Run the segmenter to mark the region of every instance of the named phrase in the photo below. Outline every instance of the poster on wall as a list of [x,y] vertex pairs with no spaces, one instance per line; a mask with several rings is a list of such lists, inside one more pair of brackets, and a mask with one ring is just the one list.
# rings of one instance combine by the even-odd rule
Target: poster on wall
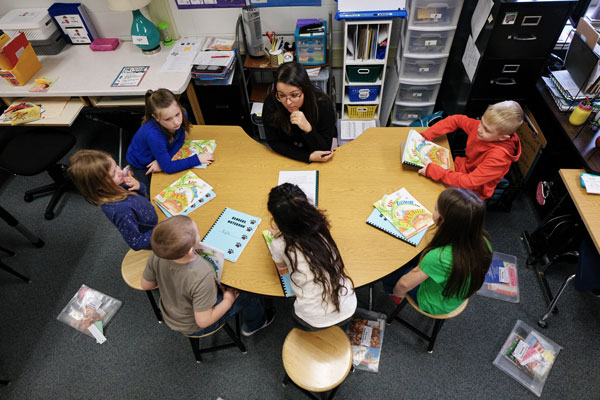
[[176,5],[180,9],[208,8],[240,8],[246,6],[246,0],[175,0]]
[[300,6],[321,6],[321,0],[250,0],[250,4],[254,6],[261,7],[277,7]]

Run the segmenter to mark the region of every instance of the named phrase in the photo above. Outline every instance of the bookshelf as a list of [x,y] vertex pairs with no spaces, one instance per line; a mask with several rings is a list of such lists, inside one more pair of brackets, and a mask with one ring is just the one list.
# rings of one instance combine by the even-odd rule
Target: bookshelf
[[379,118],[380,108],[384,84],[392,24],[392,20],[362,20],[360,21],[345,21],[344,28],[344,48],[343,77],[342,120],[373,119]]

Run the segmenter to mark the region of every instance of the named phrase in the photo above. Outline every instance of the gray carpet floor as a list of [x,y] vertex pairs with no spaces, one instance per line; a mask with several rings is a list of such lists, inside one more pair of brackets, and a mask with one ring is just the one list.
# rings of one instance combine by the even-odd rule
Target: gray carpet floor
[[[236,348],[206,355],[204,364],[196,364],[188,340],[156,321],[145,294],[130,289],[121,278],[120,263],[128,248],[117,231],[99,209],[87,203],[76,193],[66,194],[55,220],[46,221],[43,216],[48,197],[25,203],[22,197],[25,190],[48,183],[49,178],[43,174],[34,177],[9,179],[0,190],[0,204],[47,242],[43,248],[35,248],[14,229],[0,221],[0,244],[17,252],[14,257],[0,256],[4,262],[30,277],[33,283],[27,284],[0,270],[0,379],[11,379],[10,386],[0,386],[1,399],[227,399],[302,399],[307,398],[293,386],[282,387],[283,370],[281,348],[286,335],[293,325],[290,313],[293,299],[274,299],[278,317],[271,326],[245,340],[249,352],[244,356]],[[356,371],[350,374],[335,396],[340,399],[493,399],[536,398],[533,394],[493,365],[493,361],[517,320],[522,320],[563,347],[549,376],[542,395],[544,399],[598,399],[600,391],[599,299],[569,287],[559,304],[560,312],[550,317],[548,329],[537,328],[536,322],[546,307],[534,271],[525,266],[526,254],[519,237],[522,230],[533,230],[539,222],[529,198],[521,194],[510,213],[488,212],[487,227],[492,237],[494,249],[517,257],[521,294],[521,303],[514,304],[474,295],[464,313],[446,323],[440,333],[433,354],[426,353],[426,343],[396,322],[386,327],[379,373]],[[124,304],[105,331],[108,341],[102,345],[57,320],[57,316],[82,283],[121,300]],[[78,137],[78,147],[94,147],[116,152],[117,135],[114,131],[100,124],[78,121],[73,131]],[[573,265],[560,264],[548,271],[549,284],[556,290],[564,278],[575,270]],[[378,283],[375,287],[374,309],[386,313],[392,312],[393,306]],[[402,314],[425,328],[432,323],[406,307]],[[357,291],[361,307],[366,307],[369,290],[360,287]],[[223,332],[206,339],[210,343],[227,339]]]

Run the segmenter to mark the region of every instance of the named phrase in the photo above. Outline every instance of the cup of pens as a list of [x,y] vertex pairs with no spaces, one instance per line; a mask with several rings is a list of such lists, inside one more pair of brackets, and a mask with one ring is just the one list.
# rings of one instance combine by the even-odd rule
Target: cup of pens
[[279,65],[283,64],[283,52],[280,48],[276,50],[269,50],[270,64],[271,66],[275,67],[279,67]]

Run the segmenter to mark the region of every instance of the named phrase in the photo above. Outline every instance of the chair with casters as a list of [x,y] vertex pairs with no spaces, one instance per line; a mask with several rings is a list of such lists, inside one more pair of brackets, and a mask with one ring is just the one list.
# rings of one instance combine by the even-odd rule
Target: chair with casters
[[[123,279],[127,285],[136,290],[144,290],[141,286],[141,281],[142,275],[149,257],[152,252],[151,250],[141,250],[137,251],[130,249],[125,256],[122,262],[121,271]],[[159,323],[162,323],[162,315],[151,290],[145,290],[152,307],[152,308]]]
[[47,194],[53,194],[47,207],[44,215],[47,220],[53,219],[55,215],[55,208],[64,192],[73,186],[67,174],[65,165],[57,163],[74,147],[76,140],[71,134],[51,128],[29,130],[15,136],[5,144],[0,153],[0,167],[15,175],[28,176],[35,176],[46,170],[54,182],[45,186],[27,191],[24,197],[25,202],[31,202],[36,197]]
[[291,381],[311,398],[318,398],[312,393],[318,393],[320,399],[332,399],[338,388],[346,378],[352,367],[352,350],[350,342],[344,331],[339,326],[333,326],[323,330],[310,332],[294,328],[289,332],[283,344],[282,357],[285,373],[284,379],[282,383],[284,387]]
[[[242,354],[247,354],[247,349],[241,340],[240,317],[240,313],[238,313],[231,319],[235,318],[236,330],[235,332],[229,325],[228,320],[215,330],[204,335],[198,336],[194,336],[186,335],[190,341],[197,364],[202,362],[202,354],[204,354],[221,350],[234,347],[238,347]],[[213,335],[222,329],[223,328],[231,340],[231,342],[206,348],[200,348],[200,338],[204,338]]]
[[[428,342],[428,347],[427,349],[428,353],[432,353],[437,336],[445,320],[456,317],[464,311],[468,303],[468,299],[465,300],[458,308],[447,314],[435,315],[423,312],[410,296],[406,296],[404,301],[399,304],[391,314],[387,317],[386,322],[389,326],[394,319],[401,323],[413,332]],[[415,327],[408,322],[400,318],[398,314],[407,303],[410,304],[418,313],[435,320],[431,334],[428,335]]]

